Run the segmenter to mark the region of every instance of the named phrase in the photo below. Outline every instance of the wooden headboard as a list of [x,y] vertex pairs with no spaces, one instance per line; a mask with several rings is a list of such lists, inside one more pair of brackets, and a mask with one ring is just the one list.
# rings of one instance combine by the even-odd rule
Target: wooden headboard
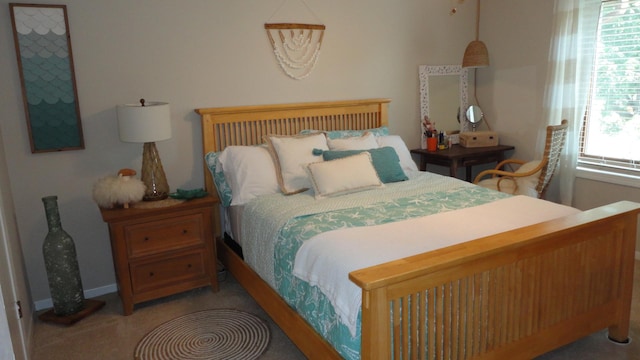
[[[391,99],[367,99],[361,100],[302,103],[248,106],[209,108],[194,109],[201,117],[203,144],[203,156],[209,152],[222,151],[226,146],[237,145],[249,146],[263,143],[263,136],[269,134],[294,135],[305,129],[329,130],[344,130],[348,129],[361,130],[388,125],[388,106]],[[203,159],[205,179],[205,189],[213,196],[218,197],[211,175]]]

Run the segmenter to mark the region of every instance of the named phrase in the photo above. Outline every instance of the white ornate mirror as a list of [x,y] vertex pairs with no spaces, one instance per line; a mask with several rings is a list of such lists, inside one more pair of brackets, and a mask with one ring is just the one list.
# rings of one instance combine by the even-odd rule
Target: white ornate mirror
[[468,101],[467,89],[468,85],[468,70],[458,65],[441,65],[437,66],[419,65],[420,91],[421,111],[420,122],[425,116],[429,116],[430,120],[434,122],[437,130],[449,132],[453,130],[468,131],[468,123],[465,117]]

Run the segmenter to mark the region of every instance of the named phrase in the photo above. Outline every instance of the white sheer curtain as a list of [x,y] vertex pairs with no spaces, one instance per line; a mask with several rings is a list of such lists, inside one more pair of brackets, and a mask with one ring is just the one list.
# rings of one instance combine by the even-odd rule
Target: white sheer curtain
[[563,118],[569,120],[569,131],[559,170],[555,176],[559,180],[557,189],[561,203],[572,206],[573,190],[579,145],[579,135],[587,100],[590,79],[595,49],[598,19],[602,0],[555,0],[554,18],[549,59],[550,63],[546,83],[544,99],[544,114],[546,122],[539,133],[537,153],[542,153],[546,126],[559,124]]

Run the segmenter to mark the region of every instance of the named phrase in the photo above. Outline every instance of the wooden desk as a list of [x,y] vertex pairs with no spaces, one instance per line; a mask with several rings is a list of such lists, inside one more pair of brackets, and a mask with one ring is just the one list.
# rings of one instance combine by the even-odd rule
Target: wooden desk
[[515,146],[505,145],[501,145],[486,147],[466,148],[459,145],[453,145],[451,148],[432,152],[425,149],[414,149],[409,152],[420,155],[420,162],[419,169],[426,172],[427,164],[441,165],[449,167],[451,177],[457,177],[457,168],[462,166],[466,167],[466,175],[465,180],[471,183],[471,168],[475,165],[503,161],[505,151],[513,150]]

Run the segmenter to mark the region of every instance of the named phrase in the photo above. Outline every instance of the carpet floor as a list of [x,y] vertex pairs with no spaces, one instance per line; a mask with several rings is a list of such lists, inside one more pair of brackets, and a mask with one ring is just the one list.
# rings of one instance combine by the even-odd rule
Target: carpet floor
[[[235,309],[256,315],[267,323],[271,336],[270,342],[261,359],[268,360],[306,359],[278,327],[233,278],[230,274],[220,285],[220,292],[214,293],[208,288],[198,289],[137,305],[132,316],[122,316],[120,298],[114,293],[97,298],[106,301],[105,307],[96,313],[70,327],[65,327],[36,320],[31,359],[36,360],[132,359],[136,344],[150,331],[159,325],[177,317],[198,311],[210,309]],[[538,360],[567,360],[571,359],[592,360],[640,360],[640,261],[635,262],[634,292],[632,306],[631,334],[632,342],[627,345],[619,345],[606,340],[606,330],[596,333],[538,358]]]

